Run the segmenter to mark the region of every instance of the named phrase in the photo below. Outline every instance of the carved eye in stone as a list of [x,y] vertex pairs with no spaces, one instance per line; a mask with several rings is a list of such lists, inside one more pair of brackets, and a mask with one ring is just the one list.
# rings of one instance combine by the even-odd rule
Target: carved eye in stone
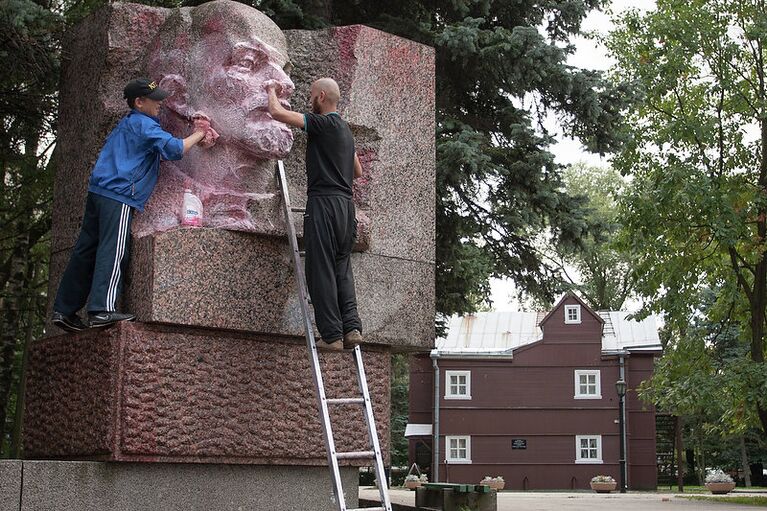
[[255,65],[254,59],[250,56],[245,56],[247,57],[241,57],[238,61],[236,65],[239,67],[248,69],[249,70],[253,70]]
[[230,63],[231,66],[240,72],[252,72],[257,70],[267,63],[268,59],[268,55],[258,48],[247,45],[237,45],[234,49]]

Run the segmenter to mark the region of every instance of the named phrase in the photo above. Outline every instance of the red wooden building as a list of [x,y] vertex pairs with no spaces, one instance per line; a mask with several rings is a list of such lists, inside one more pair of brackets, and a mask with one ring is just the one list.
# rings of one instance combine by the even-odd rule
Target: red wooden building
[[[620,445],[618,379],[628,382],[625,403],[626,480],[628,489],[655,489],[657,480],[656,461],[655,415],[653,407],[639,400],[634,389],[652,374],[654,359],[661,349],[654,317],[639,321],[628,320],[626,312],[594,312],[576,294],[567,293],[550,312],[483,313],[451,319],[447,338],[438,339],[431,354],[414,356],[411,361],[409,422],[406,433],[409,440],[410,462],[428,470],[432,481],[477,482],[485,475],[504,477],[507,489],[587,489],[593,475],[608,474],[620,481],[619,449]],[[432,448],[437,438],[438,449]]]

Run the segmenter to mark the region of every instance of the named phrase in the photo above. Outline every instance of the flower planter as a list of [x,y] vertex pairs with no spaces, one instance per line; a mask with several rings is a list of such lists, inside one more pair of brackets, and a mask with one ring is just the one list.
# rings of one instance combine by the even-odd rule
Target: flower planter
[[421,481],[405,481],[404,486],[405,484],[405,487],[411,490],[413,490],[421,486]]
[[480,484],[489,486],[490,488],[495,490],[498,491],[503,490],[505,486],[505,481],[492,481],[484,480],[480,482]]
[[617,486],[617,482],[613,481],[614,482],[591,482],[590,485],[593,490],[598,493],[609,493],[615,490]]
[[736,484],[733,482],[711,482],[709,483],[705,483],[705,485],[709,490],[713,494],[727,494],[735,488]]

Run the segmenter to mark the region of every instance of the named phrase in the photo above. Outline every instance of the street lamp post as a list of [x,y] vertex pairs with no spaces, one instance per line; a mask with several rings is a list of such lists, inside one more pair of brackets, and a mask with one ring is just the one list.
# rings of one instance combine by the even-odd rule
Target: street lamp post
[[619,455],[620,477],[620,493],[626,493],[626,450],[624,430],[625,429],[624,418],[624,400],[627,388],[627,383],[622,378],[616,382],[616,388],[619,399],[619,435],[620,439],[619,443],[620,447]]

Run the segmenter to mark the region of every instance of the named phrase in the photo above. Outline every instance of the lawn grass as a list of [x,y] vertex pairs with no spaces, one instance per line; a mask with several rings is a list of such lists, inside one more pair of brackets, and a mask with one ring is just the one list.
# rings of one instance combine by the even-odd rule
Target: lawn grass
[[[708,489],[704,486],[692,485],[684,485],[684,493],[710,493]],[[680,493],[675,485],[670,488],[667,486],[657,487],[657,493],[671,493],[675,494]],[[734,491],[767,491],[767,487],[763,486],[754,486],[749,488],[738,486]]]
[[686,496],[678,496],[684,499],[700,501],[716,502],[728,504],[740,504],[761,507],[767,507],[767,496],[738,496],[724,497],[702,496],[695,495],[695,496]]

